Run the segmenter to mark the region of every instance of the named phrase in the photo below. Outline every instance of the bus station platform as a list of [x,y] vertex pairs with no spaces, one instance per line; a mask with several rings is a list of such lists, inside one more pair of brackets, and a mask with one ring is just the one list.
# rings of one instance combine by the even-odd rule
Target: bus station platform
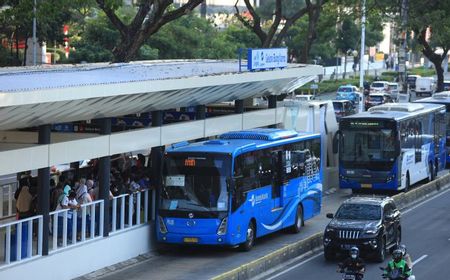
[[[12,182],[2,183],[0,217],[0,279],[72,279],[111,265],[154,252],[156,245],[154,237],[156,212],[157,185],[109,197],[112,156],[144,150],[148,161],[155,164],[166,146],[183,141],[210,138],[229,131],[271,126],[283,123],[285,108],[277,107],[276,96],[288,93],[323,74],[322,66],[294,64],[282,69],[273,69],[265,71],[239,71],[239,61],[179,60],[175,61],[151,61],[122,64],[99,64],[6,68],[0,69],[0,157],[6,160],[0,162],[0,175],[13,178]],[[95,180],[99,186],[99,197],[91,203],[84,204],[75,215],[67,209],[51,211],[48,204],[50,169],[61,164],[77,164],[90,158],[99,161]],[[18,174],[29,171],[36,175],[38,214],[24,220],[14,220],[15,202],[13,195],[18,185]],[[118,131],[111,131],[111,119],[120,116],[149,114],[153,117],[147,126],[131,127]],[[163,125],[161,115],[164,110],[173,110],[182,108],[195,108],[196,119]],[[234,102],[236,109],[230,114],[211,118],[205,117],[205,105],[222,102]],[[155,269],[176,271],[169,264],[175,259],[181,265],[192,266],[184,258],[169,251],[158,257],[161,261],[154,265]],[[259,110],[244,111],[243,100],[265,96],[268,100],[268,106]],[[54,131],[55,125],[73,127],[81,125],[95,127],[88,132]],[[232,264],[236,251],[224,249],[217,251],[216,261],[223,256]],[[200,249],[199,254],[203,268],[211,260]],[[155,183],[158,168],[150,168]],[[308,234],[307,225],[301,234]],[[261,239],[262,249],[266,239]],[[245,255],[256,254],[256,250]]]

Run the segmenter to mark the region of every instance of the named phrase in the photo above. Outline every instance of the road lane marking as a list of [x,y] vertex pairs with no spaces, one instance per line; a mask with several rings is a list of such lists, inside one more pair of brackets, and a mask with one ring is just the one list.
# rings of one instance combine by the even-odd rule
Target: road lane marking
[[[267,280],[271,280],[276,278],[300,266],[305,264],[310,261],[324,254],[322,252],[318,254],[307,259],[276,274],[271,276],[270,278],[264,279]],[[404,211],[402,211],[402,215],[412,211],[413,210],[432,200],[437,198],[449,192],[450,192],[450,189],[448,189],[427,199]],[[418,263],[424,259],[428,257],[428,255],[424,255],[419,258],[413,262],[413,266],[414,265]],[[450,242],[450,237],[449,240]]]
[[446,190],[427,199],[423,201],[404,211],[402,211],[402,214],[405,214],[419,207],[428,202],[445,194],[450,191],[450,188]]
[[428,255],[424,255],[414,261],[413,263],[413,267],[415,265],[424,259],[428,257]]
[[322,252],[305,260],[293,266],[289,267],[289,268],[278,273],[274,275],[269,278],[265,279],[266,280],[271,280],[276,278],[298,267],[324,254]]

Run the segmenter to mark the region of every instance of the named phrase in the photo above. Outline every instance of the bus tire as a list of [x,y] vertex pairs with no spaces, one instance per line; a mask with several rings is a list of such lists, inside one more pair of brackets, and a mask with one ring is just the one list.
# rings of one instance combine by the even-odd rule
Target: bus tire
[[240,244],[240,249],[245,252],[250,251],[253,247],[255,243],[256,233],[256,231],[255,226],[253,221],[250,221],[246,233],[246,240],[244,243]]
[[429,162],[429,174],[428,181],[430,182],[434,180],[435,179],[434,172],[434,166],[432,162]]
[[303,213],[303,209],[301,205],[299,204],[297,207],[296,215],[294,223],[292,227],[291,228],[292,233],[299,233],[301,229],[304,224]]
[[410,188],[410,181],[409,172],[407,172],[405,181],[405,185],[404,192],[407,192]]

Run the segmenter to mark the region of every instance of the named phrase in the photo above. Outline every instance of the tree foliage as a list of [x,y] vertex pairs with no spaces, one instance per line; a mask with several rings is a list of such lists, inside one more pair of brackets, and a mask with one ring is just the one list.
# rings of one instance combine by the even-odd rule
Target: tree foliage
[[[443,73],[442,62],[448,54],[450,47],[450,19],[448,15],[450,14],[450,1],[429,1],[409,0],[409,19],[408,24],[410,29],[414,32],[417,42],[421,45],[423,54],[434,64],[438,78],[438,91],[442,91],[444,78]],[[429,30],[431,36],[427,37],[427,30]]]
[[114,61],[120,62],[129,61],[134,58],[143,44],[147,40],[161,28],[168,23],[179,18],[189,13],[204,0],[189,0],[178,8],[174,8],[172,0],[140,0],[133,17],[129,20],[120,17],[117,13],[122,4],[123,0],[96,0],[99,7],[107,16],[111,22],[118,31],[120,35],[120,40],[113,50]]
[[236,2],[235,6],[236,16],[247,28],[256,34],[260,41],[260,47],[266,48],[269,47],[277,47],[282,45],[289,30],[299,19],[308,14],[308,27],[306,37],[307,39],[304,45],[304,49],[303,53],[306,53],[301,60],[305,60],[308,56],[311,45],[317,35],[315,26],[319,18],[320,12],[327,0],[287,0],[289,1],[275,0],[267,1],[257,10],[250,2],[250,0],[244,0],[245,4],[250,16],[244,16],[239,9]]

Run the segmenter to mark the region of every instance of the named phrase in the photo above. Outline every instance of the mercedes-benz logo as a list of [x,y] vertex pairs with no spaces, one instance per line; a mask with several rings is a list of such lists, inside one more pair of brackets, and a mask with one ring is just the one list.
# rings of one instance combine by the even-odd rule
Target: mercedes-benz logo
[[194,218],[194,214],[193,213],[189,213],[188,216],[190,219]]
[[190,227],[195,226],[196,222],[195,224],[195,220],[188,220],[186,224],[186,225]]

